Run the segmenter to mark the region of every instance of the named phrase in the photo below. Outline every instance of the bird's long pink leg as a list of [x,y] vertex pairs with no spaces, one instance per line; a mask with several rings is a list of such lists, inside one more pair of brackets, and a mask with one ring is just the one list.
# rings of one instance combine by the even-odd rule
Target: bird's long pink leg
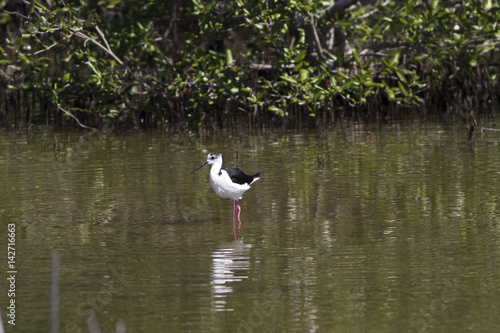
[[241,208],[237,203],[236,205],[238,209],[238,219],[239,223],[238,230],[242,229],[241,228],[241,222],[240,218]]
[[236,240],[236,236],[235,219],[235,210],[236,202],[237,201],[233,200],[233,218],[232,216],[233,226],[234,240]]

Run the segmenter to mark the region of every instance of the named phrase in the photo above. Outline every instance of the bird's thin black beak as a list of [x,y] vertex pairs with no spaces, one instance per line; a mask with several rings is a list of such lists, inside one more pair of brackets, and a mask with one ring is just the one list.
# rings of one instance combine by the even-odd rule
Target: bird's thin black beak
[[209,161],[205,161],[201,166],[191,172],[191,174],[198,170],[209,163],[207,162]]

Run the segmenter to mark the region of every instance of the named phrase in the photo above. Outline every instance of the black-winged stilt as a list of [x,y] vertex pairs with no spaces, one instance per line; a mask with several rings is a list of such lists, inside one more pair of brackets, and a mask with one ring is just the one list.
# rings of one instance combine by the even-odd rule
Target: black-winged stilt
[[233,227],[234,237],[236,240],[235,215],[235,205],[238,209],[239,230],[241,227],[241,222],[240,218],[241,208],[238,204],[237,201],[242,198],[243,193],[250,189],[250,185],[261,178],[259,178],[260,173],[253,175],[248,175],[239,169],[237,168],[222,168],[223,159],[221,154],[217,152],[212,152],[207,155],[207,160],[199,167],[190,173],[193,173],[208,164],[212,166],[209,177],[211,185],[216,194],[223,198],[227,198],[233,200]]

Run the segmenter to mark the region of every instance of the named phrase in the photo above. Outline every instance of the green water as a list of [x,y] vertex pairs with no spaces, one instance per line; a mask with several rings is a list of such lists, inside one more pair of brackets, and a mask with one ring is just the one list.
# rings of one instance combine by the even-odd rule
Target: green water
[[[145,132],[93,134],[73,133],[45,133],[39,129],[30,134],[9,132],[0,134],[1,191],[0,196],[1,236],[6,244],[8,223],[16,224],[16,327],[7,324],[7,248],[1,251],[0,287],[2,319],[7,332],[48,332],[50,327],[50,256],[53,249],[59,252],[60,332],[114,331],[118,322],[130,332],[499,332],[500,328],[500,134],[492,133],[468,146],[464,125],[386,125],[379,130],[353,126],[328,132],[239,134],[223,133],[201,140],[194,135],[175,135]],[[233,242],[232,201],[217,197],[208,183],[208,166],[191,175],[213,149],[223,153],[225,166],[237,166],[247,173],[261,172],[261,178],[240,200],[242,227],[237,240]]]

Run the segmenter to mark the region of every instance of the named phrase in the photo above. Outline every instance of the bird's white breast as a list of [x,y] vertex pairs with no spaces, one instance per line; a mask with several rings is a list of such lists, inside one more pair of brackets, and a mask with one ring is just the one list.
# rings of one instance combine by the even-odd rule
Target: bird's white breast
[[247,184],[240,185],[242,184],[233,183],[227,172],[225,170],[221,170],[220,167],[212,167],[210,174],[210,183],[216,194],[223,198],[228,198],[234,200],[238,200],[242,198],[243,193],[251,187]]

